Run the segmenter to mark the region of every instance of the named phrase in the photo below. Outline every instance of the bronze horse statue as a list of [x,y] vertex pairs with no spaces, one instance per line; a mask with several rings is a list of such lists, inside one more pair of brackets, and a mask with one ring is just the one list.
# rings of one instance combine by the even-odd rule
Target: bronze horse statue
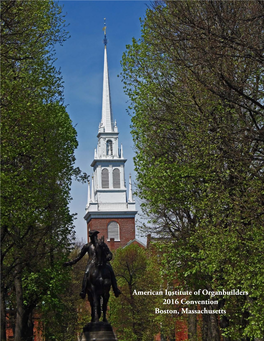
[[103,237],[99,240],[97,239],[98,231],[90,230],[89,235],[91,242],[84,245],[76,258],[63,264],[65,266],[76,264],[87,252],[89,256],[87,265],[82,284],[82,290],[79,295],[84,299],[87,293],[91,308],[92,322],[98,322],[101,315],[101,297],[103,301],[103,321],[107,323],[106,314],[109,297],[109,292],[112,285],[115,296],[117,297],[122,293],[118,288],[114,272],[109,262],[112,260],[112,254],[105,242]]
[[111,287],[111,273],[108,265],[107,254],[109,250],[107,246],[104,242],[103,237],[99,240],[95,242],[95,261],[91,264],[90,269],[87,280],[86,291],[88,295],[88,299],[90,303],[91,309],[91,315],[92,319],[91,322],[99,322],[101,315],[101,297],[103,301],[102,307],[103,313],[103,322],[107,322],[106,316],[107,308],[108,301],[110,296],[109,292]]

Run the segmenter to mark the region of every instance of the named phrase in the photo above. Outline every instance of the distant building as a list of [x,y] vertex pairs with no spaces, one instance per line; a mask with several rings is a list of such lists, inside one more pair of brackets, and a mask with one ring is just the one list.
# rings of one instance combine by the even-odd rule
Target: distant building
[[111,250],[123,247],[130,241],[135,241],[135,223],[136,209],[132,194],[132,186],[131,175],[129,178],[128,196],[125,180],[125,164],[126,160],[123,155],[123,151],[122,144],[119,149],[118,134],[119,136],[117,125],[113,120],[111,104],[110,88],[108,72],[106,30],[104,30],[104,60],[103,83],[102,112],[102,116],[97,135],[98,139],[97,147],[94,152],[94,159],[91,164],[93,171],[91,182],[88,183],[88,198],[86,208],[86,213],[84,217],[87,223],[87,233],[91,230],[98,230],[100,233],[99,237],[104,236],[105,241]]

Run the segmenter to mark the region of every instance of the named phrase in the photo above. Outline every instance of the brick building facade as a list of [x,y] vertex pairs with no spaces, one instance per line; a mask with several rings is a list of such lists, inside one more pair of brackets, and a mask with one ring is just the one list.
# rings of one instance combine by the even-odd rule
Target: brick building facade
[[[93,218],[88,222],[87,227],[87,235],[89,230],[98,230],[100,233],[99,237],[103,235],[105,238],[106,243],[107,243],[111,250],[116,250],[117,248],[126,246],[131,240],[135,239],[135,218],[116,218],[118,217],[111,218]],[[108,227],[112,222],[116,222],[119,227],[119,234],[120,236],[118,240],[113,238],[107,238],[108,234]]]

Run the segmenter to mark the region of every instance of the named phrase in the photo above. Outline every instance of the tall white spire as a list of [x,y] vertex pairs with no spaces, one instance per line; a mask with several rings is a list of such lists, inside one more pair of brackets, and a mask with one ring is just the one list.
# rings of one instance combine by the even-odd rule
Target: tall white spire
[[98,140],[94,154],[94,158],[91,164],[93,168],[93,173],[91,177],[91,187],[88,183],[88,198],[84,218],[87,223],[87,230],[98,230],[104,238],[109,247],[114,249],[128,245],[129,241],[134,243],[135,239],[135,217],[137,213],[135,203],[132,192],[132,184],[131,175],[129,178],[129,192],[128,194],[125,179],[125,164],[127,160],[124,158],[122,144],[120,151],[118,138],[119,136],[117,125],[112,116],[110,92],[108,68],[107,53],[106,24],[104,26],[104,59],[103,82],[102,107],[102,115],[97,136]]
[[104,46],[105,44],[104,51],[104,65],[103,82],[103,86],[102,107],[102,117],[101,124],[100,128],[105,132],[112,132],[114,131],[113,127],[112,112],[111,105],[110,88],[108,71],[107,52],[107,47],[106,30],[106,26],[104,26]]

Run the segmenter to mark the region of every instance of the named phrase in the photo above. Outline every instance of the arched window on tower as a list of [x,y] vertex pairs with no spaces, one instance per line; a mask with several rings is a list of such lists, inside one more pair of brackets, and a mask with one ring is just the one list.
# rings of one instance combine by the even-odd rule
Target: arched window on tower
[[120,241],[120,233],[119,224],[115,221],[113,221],[108,224],[108,240],[109,242],[111,238],[114,238],[115,241]]
[[113,145],[111,140],[107,140],[106,147],[107,150],[106,151],[107,153],[105,154],[109,155],[113,155]]
[[120,170],[117,168],[116,167],[113,171],[113,188],[120,188]]
[[102,188],[109,188],[109,173],[108,169],[104,168],[102,171]]

